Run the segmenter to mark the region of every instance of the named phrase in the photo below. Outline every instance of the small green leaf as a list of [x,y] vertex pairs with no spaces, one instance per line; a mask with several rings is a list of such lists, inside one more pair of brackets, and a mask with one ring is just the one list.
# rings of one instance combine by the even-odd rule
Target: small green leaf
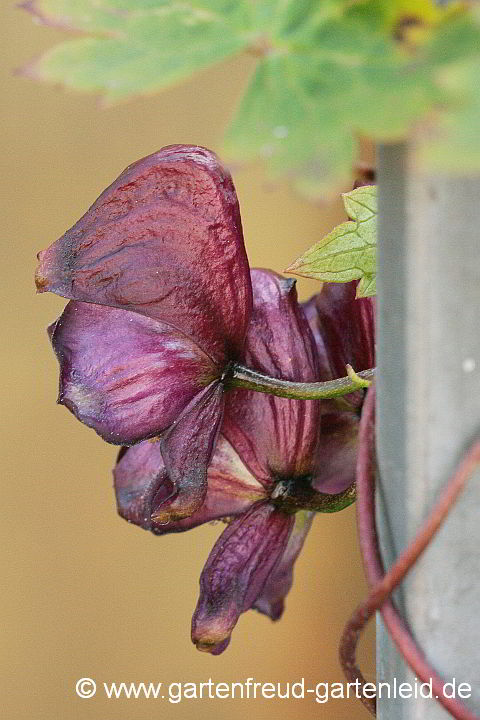
[[376,295],[376,233],[377,203],[376,186],[364,186],[342,195],[345,209],[351,220],[341,224],[307,251],[290,266],[286,271],[301,276],[331,282],[348,282],[355,279],[360,279],[357,289],[357,298]]
[[365,297],[376,296],[376,274],[371,275],[365,275],[361,278],[357,288],[356,294],[358,298]]

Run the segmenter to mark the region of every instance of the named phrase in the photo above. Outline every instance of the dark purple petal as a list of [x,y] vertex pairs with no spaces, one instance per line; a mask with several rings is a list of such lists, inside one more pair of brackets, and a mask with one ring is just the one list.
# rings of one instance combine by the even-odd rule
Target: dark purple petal
[[231,639],[230,635],[229,637],[225,639],[222,643],[220,643],[214,648],[209,651],[211,655],[215,656],[219,655],[225,651],[225,649],[229,646]]
[[167,486],[167,497],[173,492],[173,486],[167,479],[163,461],[161,455],[159,442],[145,441],[121,452],[114,471],[114,484],[118,511],[120,515],[128,521],[149,530],[152,526],[151,514],[154,498],[162,487]]
[[356,372],[375,367],[375,300],[371,298],[356,299],[357,280],[347,283],[324,283],[321,292],[313,296],[303,307],[316,341],[320,360],[320,380],[327,380],[345,376],[347,363],[351,365]]
[[254,506],[245,513],[234,519],[218,540],[210,554],[200,579],[200,597],[192,621],[192,639],[198,649],[216,654],[223,650],[241,613],[251,608],[261,594],[267,580],[285,550],[294,521],[293,516],[282,513],[269,503],[264,502]]
[[260,483],[252,476],[228,441],[220,434],[216,445],[215,451],[207,472],[207,491],[203,502],[199,509],[189,517],[153,528],[155,533],[160,534],[184,531],[213,520],[231,518],[244,512],[253,504],[266,497],[266,492]]
[[224,401],[222,384],[216,381],[199,393],[186,408],[182,414],[161,438],[161,450],[168,477],[175,487],[175,496],[155,508],[152,518],[156,524],[160,525],[190,516],[200,508],[205,499],[207,488],[207,469],[213,453],[223,414]]
[[39,292],[51,291],[69,298],[133,311],[171,325],[192,339],[218,364],[223,365],[226,357],[237,357],[241,354],[251,307],[251,287],[237,198],[231,178],[214,153],[200,147],[176,145],[167,147],[131,165],[109,186],[81,219],[55,243],[40,254],[36,280]]
[[[228,393],[223,431],[242,459],[256,477],[266,483],[271,482],[272,478],[308,474],[320,426],[320,403],[316,401],[303,401],[280,398],[256,392],[241,389]],[[295,282],[265,270],[252,270],[252,279],[254,298],[254,306],[246,340],[246,364],[250,367],[275,377],[300,381],[315,381],[318,377],[317,361],[313,338],[304,314],[297,301]]]
[[70,302],[62,315],[52,328],[51,340],[61,367],[59,402],[65,405],[83,422],[97,431],[105,440],[117,444],[129,444],[160,433],[166,429],[199,391],[215,377],[215,368],[209,358],[193,343],[170,327],[135,313],[87,303]]
[[262,592],[253,607],[273,620],[278,620],[282,615],[284,608],[284,600],[292,586],[294,565],[301,551],[315,514],[314,512],[300,511],[295,514],[295,523],[289,538],[287,546],[280,560],[268,578]]
[[355,481],[356,470],[357,439],[359,422],[359,418],[355,413],[346,411],[322,415],[322,432],[316,454],[316,468],[312,482],[313,489],[323,493],[334,494],[344,491]]
[[188,518],[162,525],[156,526],[152,521],[151,515],[173,492],[175,486],[167,479],[159,444],[146,441],[127,449],[120,458],[114,470],[115,488],[119,513],[127,520],[159,534],[184,531],[214,520],[233,517],[245,511],[254,503],[265,498],[265,491],[245,467],[234,450],[225,438],[219,436],[214,455],[208,470],[208,487],[205,499],[200,508]]

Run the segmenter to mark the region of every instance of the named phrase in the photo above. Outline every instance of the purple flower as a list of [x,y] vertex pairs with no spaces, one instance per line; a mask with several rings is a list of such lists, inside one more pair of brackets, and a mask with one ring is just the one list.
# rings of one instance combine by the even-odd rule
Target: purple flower
[[[222,430],[208,473],[208,489],[203,504],[192,516],[164,526],[157,510],[171,490],[171,479],[164,466],[158,444],[147,442],[122,451],[115,469],[115,486],[119,511],[126,519],[158,534],[186,531],[210,520],[226,519],[228,525],[213,548],[200,578],[200,596],[192,621],[192,638],[198,649],[219,655],[228,645],[232,631],[241,613],[253,607],[276,621],[283,612],[285,597],[292,584],[293,568],[311,524],[315,510],[331,511],[351,503],[354,497],[351,489],[355,470],[355,448],[358,420],[357,412],[330,409],[322,418],[323,401],[285,399],[241,389],[228,393]],[[303,311],[297,302],[294,282],[267,271],[252,270],[254,304],[246,340],[245,353],[247,364],[269,375],[300,381],[323,380],[315,342]],[[335,508],[326,493],[338,494]],[[344,319],[342,307],[338,306],[340,328]],[[320,339],[328,346],[328,331]],[[329,373],[326,356],[321,361]],[[320,336],[321,330],[314,324],[315,332]]]
[[[356,289],[358,282],[356,280],[346,283],[324,283],[322,291],[302,305],[315,339],[319,357],[321,377],[324,381],[334,379],[345,375],[345,365],[350,364],[356,372],[375,367],[375,298],[364,298],[356,299]],[[356,408],[360,408],[363,401],[363,392],[354,392],[344,398]]]
[[245,336],[252,305],[250,274],[244,247],[238,202],[231,178],[212,152],[196,146],[169,146],[129,166],[70,230],[40,255],[36,281],[39,292],[50,291],[71,299],[61,317],[48,330],[60,364],[59,402],[69,408],[77,418],[97,431],[106,441],[127,446],[161,434],[161,452],[173,486],[161,511],[164,521],[188,516],[203,503],[206,491],[206,470],[214,448],[223,413],[224,393],[222,378],[230,362],[243,360]]
[[[350,364],[356,372],[375,367],[375,298],[356,298],[356,289],[358,282],[356,280],[346,283],[324,283],[321,292],[315,295],[302,306],[313,334],[319,359],[321,380],[331,380],[344,374],[346,364]],[[334,402],[327,400],[322,401],[322,425],[324,429],[323,444],[324,452],[330,452],[338,462],[350,464],[356,462],[356,440],[359,420],[364,397],[364,391],[356,391]],[[344,441],[350,432],[351,443],[344,442],[342,456],[337,453],[337,434],[341,435]],[[340,413],[338,409],[342,407],[354,409],[355,415]],[[321,488],[329,493],[334,491],[331,485],[322,484]]]

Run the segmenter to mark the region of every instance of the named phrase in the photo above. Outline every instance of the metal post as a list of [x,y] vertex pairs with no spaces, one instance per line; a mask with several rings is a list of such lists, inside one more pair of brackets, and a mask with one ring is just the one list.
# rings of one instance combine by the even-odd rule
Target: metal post
[[[380,479],[377,501],[377,517],[386,566],[414,536],[460,458],[480,429],[480,178],[427,177],[411,169],[409,147],[398,144],[378,148],[379,219],[377,361],[378,368],[377,447]],[[471,684],[471,698],[463,701],[480,715],[480,473],[475,474],[430,547],[394,597],[426,655],[446,681]],[[438,720],[449,716],[433,699],[380,698],[378,704],[378,718],[386,720]],[[415,683],[414,677],[400,658],[379,620],[377,647],[377,682]]]

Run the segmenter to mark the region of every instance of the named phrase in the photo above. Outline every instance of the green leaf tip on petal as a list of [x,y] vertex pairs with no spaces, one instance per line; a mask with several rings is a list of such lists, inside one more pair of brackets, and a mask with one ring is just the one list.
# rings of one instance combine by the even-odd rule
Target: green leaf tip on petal
[[346,212],[350,220],[343,223],[338,226],[308,250],[285,271],[296,275],[331,282],[347,282],[358,279],[357,297],[368,297],[376,294],[376,246],[377,194],[375,185],[360,187],[342,196]]

